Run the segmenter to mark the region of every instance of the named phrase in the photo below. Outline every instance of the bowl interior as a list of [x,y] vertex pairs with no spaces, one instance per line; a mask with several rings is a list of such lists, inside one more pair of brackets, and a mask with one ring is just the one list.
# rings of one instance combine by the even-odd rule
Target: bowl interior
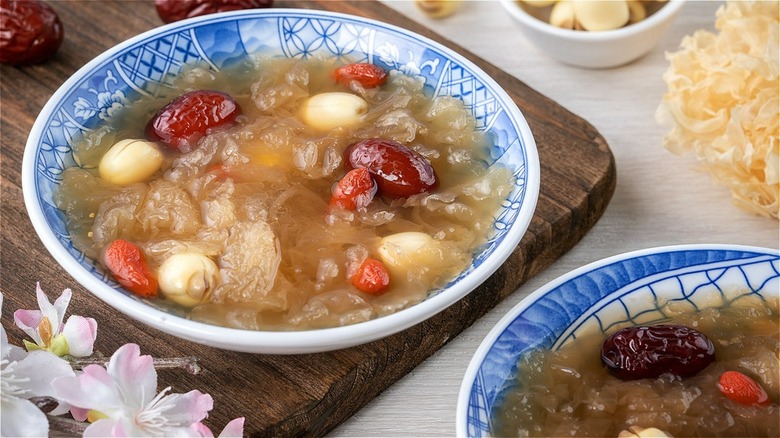
[[647,18],[617,29],[602,31],[584,31],[560,28],[549,24],[549,7],[540,8],[527,5],[517,0],[500,0],[503,7],[516,19],[535,31],[553,36],[570,42],[577,41],[591,42],[616,40],[643,33],[649,29],[657,26],[661,23],[665,22],[678,13],[683,4],[684,0],[670,0],[663,2],[647,2]]
[[[520,111],[499,85],[469,61],[439,44],[403,29],[379,22],[346,15],[319,11],[266,9],[211,15],[171,24],[135,37],[105,52],[76,73],[54,94],[37,119],[27,143],[23,168],[23,185],[26,205],[36,232],[57,261],[81,284],[119,310],[169,332],[208,344],[248,351],[297,352],[338,348],[388,335],[414,324],[456,301],[483,281],[511,254],[528,226],[534,209],[539,188],[538,161],[534,140]],[[354,62],[368,62],[418,78],[425,83],[424,91],[431,96],[449,95],[462,100],[477,120],[478,129],[487,133],[491,146],[490,166],[503,166],[512,170],[517,182],[495,217],[495,225],[486,244],[475,255],[473,263],[444,289],[433,291],[423,303],[392,315],[360,324],[365,332],[359,337],[339,328],[327,331],[338,338],[326,346],[312,344],[323,341],[299,332],[300,350],[294,351],[283,346],[294,339],[273,341],[259,332],[233,334],[233,345],[225,344],[223,327],[218,335],[208,326],[178,317],[156,302],[142,300],[122,289],[95,261],[85,257],[72,245],[63,212],[56,208],[53,200],[64,168],[76,165],[71,150],[72,140],[97,127],[119,109],[146,95],[155,96],[171,84],[172,79],[185,65],[197,62],[217,71],[254,55],[297,58],[335,57]]]
[[582,334],[595,331],[604,332],[616,325],[628,322],[639,324],[663,319],[661,308],[669,301],[683,301],[695,308],[719,306],[746,297],[777,297],[780,293],[780,254],[777,250],[732,246],[682,246],[647,250],[614,257],[583,267],[545,286],[522,301],[497,324],[480,346],[468,368],[460,392],[457,411],[457,428],[459,436],[479,437],[488,436],[492,411],[503,391],[512,386],[517,372],[517,363],[524,352],[537,348],[557,348]]

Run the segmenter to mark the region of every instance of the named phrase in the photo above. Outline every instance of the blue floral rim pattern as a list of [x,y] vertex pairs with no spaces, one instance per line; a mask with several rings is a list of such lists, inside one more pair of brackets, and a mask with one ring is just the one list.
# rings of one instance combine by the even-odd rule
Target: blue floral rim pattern
[[585,267],[547,285],[522,301],[501,320],[487,337],[473,359],[463,383],[458,409],[458,430],[460,436],[489,437],[491,412],[504,389],[512,384],[517,372],[517,363],[524,352],[537,348],[557,348],[585,332],[595,328],[604,332],[614,325],[630,322],[636,324],[664,319],[662,308],[669,301],[684,301],[696,308],[712,306],[714,297],[716,302],[728,303],[750,296],[763,298],[776,297],[780,294],[780,253],[775,250],[734,246],[721,248],[675,247],[619,256]]

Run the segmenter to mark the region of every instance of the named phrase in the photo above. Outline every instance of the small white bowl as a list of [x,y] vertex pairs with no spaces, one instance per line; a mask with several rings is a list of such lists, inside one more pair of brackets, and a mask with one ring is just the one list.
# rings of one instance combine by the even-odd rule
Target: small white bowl
[[[99,55],[65,82],[41,111],[28,137],[22,169],[23,190],[27,210],[36,232],[57,263],[89,291],[119,311],[160,330],[196,342],[220,348],[255,353],[282,354],[310,353],[344,348],[380,339],[422,322],[455,303],[487,279],[513,253],[531,221],[539,192],[540,170],[536,146],[528,124],[512,98],[484,71],[447,47],[402,28],[350,15],[301,9],[276,9],[270,8],[214,14],[172,23],[132,38]],[[347,326],[315,330],[287,331],[255,331],[216,326],[188,319],[155,300],[142,299],[122,288],[98,263],[82,254],[73,244],[63,212],[55,207],[54,196],[60,184],[63,169],[76,165],[71,148],[72,139],[99,127],[111,112],[136,100],[142,95],[152,95],[187,63],[201,61],[218,70],[256,55],[297,58],[332,56],[372,63],[419,78],[429,96],[445,95],[462,100],[473,112],[479,129],[491,138],[490,165],[507,168],[515,175],[516,183],[498,211],[486,244],[476,250],[471,264],[445,287],[431,291],[423,301],[387,316]]]
[[666,30],[673,22],[684,3],[684,0],[670,0],[658,10],[643,20],[619,29],[603,31],[581,31],[558,28],[543,21],[529,13],[525,8],[529,7],[521,4],[515,0],[499,0],[502,5],[518,23],[522,31],[529,40],[552,57],[564,63],[578,67],[598,69],[621,66],[637,59],[649,52],[658,42]]

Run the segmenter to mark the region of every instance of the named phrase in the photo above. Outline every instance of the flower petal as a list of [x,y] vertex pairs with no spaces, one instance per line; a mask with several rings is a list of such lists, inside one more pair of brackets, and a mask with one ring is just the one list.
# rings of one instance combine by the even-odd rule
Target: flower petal
[[[25,357],[27,353],[24,349],[10,344],[8,341],[7,334],[3,326],[0,323],[0,360],[18,361]],[[0,309],[2,308],[3,294],[0,292]]]
[[[58,308],[52,305],[40,286],[40,283],[36,283],[36,294],[38,303],[40,310],[44,317],[47,317],[52,326],[52,334],[54,335],[59,333],[64,315],[64,309],[62,309],[62,313],[60,313]],[[66,302],[64,304],[66,307],[70,299],[70,290],[66,289],[68,293]],[[63,302],[58,299],[57,301],[61,307]]]
[[[9,344],[6,332],[3,326],[0,323],[0,360],[5,360],[10,353],[11,345]],[[0,308],[2,305],[2,295],[0,295]]]
[[49,424],[46,415],[31,402],[27,400],[12,396],[8,397],[3,396],[0,405],[0,411],[2,411],[2,422],[0,422],[0,435],[4,437],[35,437],[48,436],[49,428]]
[[18,379],[25,379],[16,383],[16,386],[25,391],[26,398],[37,396],[54,396],[54,392],[51,385],[53,379],[61,377],[72,377],[76,375],[68,362],[53,354],[47,351],[40,350],[31,352],[23,359],[15,363],[13,373],[14,377]]
[[133,344],[125,344],[112,355],[107,369],[124,395],[125,405],[141,409],[157,395],[157,376],[152,357],[148,355],[140,356],[140,346]]
[[205,394],[197,390],[193,390],[185,394],[171,394],[164,397],[155,405],[161,409],[161,415],[167,418],[169,422],[189,426],[201,421],[207,417],[208,413],[213,407],[213,399],[209,394]]
[[87,421],[88,415],[90,411],[91,410],[87,409],[76,407],[71,407],[70,412],[74,419],[78,421],[84,422]]
[[39,310],[33,310],[19,309],[14,312],[14,323],[33,339],[37,345],[42,346],[42,340],[38,331],[38,328],[43,316],[42,312]]
[[17,346],[8,343],[6,334],[4,328],[0,325],[0,331],[2,331],[2,354],[0,355],[0,359],[11,361],[19,361],[25,358],[29,354],[26,350]]
[[126,431],[121,420],[109,419],[102,419],[91,424],[83,433],[83,437],[96,437],[100,438],[107,437],[119,437],[136,436],[131,434]]
[[70,288],[65,288],[62,293],[56,300],[54,304],[55,309],[59,318],[58,317],[59,326],[61,327],[63,322],[66,311],[72,296],[72,292]]
[[191,427],[199,437],[203,438],[214,438],[213,432],[202,422],[198,422]]
[[75,357],[89,357],[93,352],[93,346],[96,339],[97,331],[97,322],[92,318],[87,318],[76,315],[71,315],[68,319],[63,328],[62,333],[67,341],[69,354]]
[[243,437],[245,417],[240,417],[234,419],[228,423],[219,435],[218,438],[239,438]]
[[82,373],[75,377],[67,377],[55,379],[52,383],[55,395],[60,400],[78,408],[89,410],[93,409],[104,413],[109,416],[120,415],[126,411],[124,402],[120,388],[103,367],[96,365],[89,365],[84,368]]

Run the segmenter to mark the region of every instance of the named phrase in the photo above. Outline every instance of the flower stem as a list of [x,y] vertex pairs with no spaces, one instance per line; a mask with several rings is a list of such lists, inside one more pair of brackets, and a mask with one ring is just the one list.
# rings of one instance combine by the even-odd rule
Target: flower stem
[[89,423],[78,421],[70,418],[47,415],[49,423],[49,427],[51,431],[57,431],[65,434],[68,436],[82,436],[84,432],[89,425]]
[[157,369],[170,368],[181,368],[193,375],[199,374],[202,370],[198,362],[197,358],[193,356],[188,357],[166,358],[157,358],[153,359],[153,364]]
[[87,423],[77,421],[71,418],[49,415],[50,412],[59,405],[58,400],[52,397],[46,396],[42,396],[38,397],[33,397],[29,399],[32,402],[43,412],[47,415],[50,430],[66,434],[66,436],[82,435],[88,425]]
[[38,409],[47,414],[57,407],[59,403],[57,399],[47,396],[42,396],[38,397],[32,397],[28,400],[35,404]]
[[[192,355],[188,357],[162,358],[153,358],[153,365],[156,369],[179,368],[183,369],[189,373],[195,375],[200,373],[202,369],[198,363],[198,359]],[[70,361],[75,371],[76,370],[81,370],[86,366],[95,364],[104,366],[108,364],[108,359],[104,357],[90,357],[86,358],[72,358]]]

